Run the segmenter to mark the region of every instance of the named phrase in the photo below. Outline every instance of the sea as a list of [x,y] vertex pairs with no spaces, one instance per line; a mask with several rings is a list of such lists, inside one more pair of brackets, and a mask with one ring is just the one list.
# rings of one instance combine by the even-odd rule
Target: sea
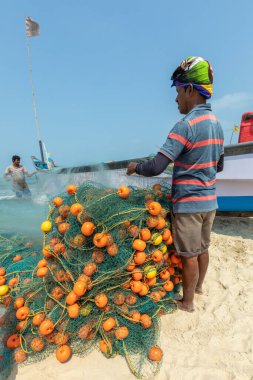
[[[151,186],[158,181],[157,177],[126,176],[126,169],[112,170],[105,170],[101,164],[101,170],[95,172],[79,173],[65,172],[63,175],[56,172],[38,172],[32,177],[25,178],[32,195],[30,198],[17,198],[15,194],[12,190],[12,186],[11,181],[7,181],[0,177],[0,235],[7,236],[19,236],[28,241],[34,242],[36,246],[42,246],[43,235],[40,229],[41,223],[47,218],[49,210],[49,203],[55,196],[65,192],[66,186],[71,183],[78,185],[86,181],[90,181],[104,186],[116,188],[123,185],[128,185],[140,187],[144,187]],[[164,180],[167,185],[168,183],[167,175],[158,177],[161,184]]]
[[71,183],[71,175],[66,175],[38,173],[33,176],[26,179],[29,188],[31,192],[32,196],[28,198],[17,198],[15,194],[12,190],[12,186],[11,181],[7,181],[2,177],[0,180],[0,235],[7,236],[16,236],[21,237],[28,241],[31,241],[38,246],[38,245],[42,244],[43,235],[40,229],[41,224],[47,217],[49,209],[49,203],[55,195],[64,192],[66,185]]

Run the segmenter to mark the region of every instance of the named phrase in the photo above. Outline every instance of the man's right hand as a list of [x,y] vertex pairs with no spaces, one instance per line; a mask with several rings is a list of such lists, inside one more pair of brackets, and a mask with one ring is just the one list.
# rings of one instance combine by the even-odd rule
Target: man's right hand
[[128,164],[127,171],[127,175],[130,175],[135,173],[136,166],[139,164],[135,162],[131,162]]

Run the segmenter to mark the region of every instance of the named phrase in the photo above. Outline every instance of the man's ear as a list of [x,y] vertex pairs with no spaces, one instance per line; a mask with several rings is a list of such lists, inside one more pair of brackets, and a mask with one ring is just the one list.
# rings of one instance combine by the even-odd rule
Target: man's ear
[[188,93],[186,94],[190,96],[193,95],[194,89],[193,85],[191,84],[189,84],[186,91]]

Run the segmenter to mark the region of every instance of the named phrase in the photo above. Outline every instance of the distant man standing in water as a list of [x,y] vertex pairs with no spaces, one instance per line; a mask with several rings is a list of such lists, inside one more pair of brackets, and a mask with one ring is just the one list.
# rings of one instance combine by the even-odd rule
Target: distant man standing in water
[[182,310],[190,312],[194,311],[194,293],[203,294],[202,286],[208,266],[209,260],[208,248],[210,243],[210,235],[217,207],[216,190],[216,173],[223,170],[224,150],[223,146],[224,138],[222,127],[216,117],[212,112],[211,105],[205,102],[212,96],[213,82],[213,72],[209,62],[200,57],[190,56],[184,60],[174,72],[171,78],[177,92],[176,102],[180,113],[185,115],[171,130],[166,141],[157,154],[153,159],[140,163],[130,162],[126,173],[130,175],[134,173],[145,176],[156,176],[163,172],[170,163],[174,163],[172,183],[172,228],[175,248],[177,253],[182,258],[183,292],[183,299],[178,302],[178,307]]
[[20,164],[20,157],[16,155],[15,154],[12,158],[12,165],[6,168],[5,172],[4,173],[4,177],[8,180],[12,179],[12,188],[18,198],[20,198],[23,196],[28,197],[32,196],[28,186],[26,182],[25,176],[32,177],[35,173],[36,172],[29,174],[26,168],[21,165]]

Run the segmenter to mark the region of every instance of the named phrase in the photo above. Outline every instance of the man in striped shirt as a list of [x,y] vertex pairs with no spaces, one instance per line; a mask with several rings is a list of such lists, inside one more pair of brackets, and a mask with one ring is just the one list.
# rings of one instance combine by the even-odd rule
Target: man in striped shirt
[[154,176],[163,172],[170,163],[174,163],[172,186],[172,228],[175,247],[177,254],[181,256],[183,267],[183,299],[177,302],[181,310],[190,312],[194,311],[194,293],[202,294],[202,287],[209,261],[208,249],[210,242],[210,235],[217,207],[216,191],[216,173],[223,170],[224,149],[223,145],[224,139],[222,127],[216,117],[212,112],[211,105],[206,103],[206,99],[210,98],[212,93],[212,68],[208,62],[199,57],[188,57],[177,69],[172,76],[173,84],[176,88],[177,94],[176,102],[180,113],[186,115],[173,127],[164,144],[153,159],[138,164],[133,162],[128,165],[127,175],[135,173],[145,176]]

